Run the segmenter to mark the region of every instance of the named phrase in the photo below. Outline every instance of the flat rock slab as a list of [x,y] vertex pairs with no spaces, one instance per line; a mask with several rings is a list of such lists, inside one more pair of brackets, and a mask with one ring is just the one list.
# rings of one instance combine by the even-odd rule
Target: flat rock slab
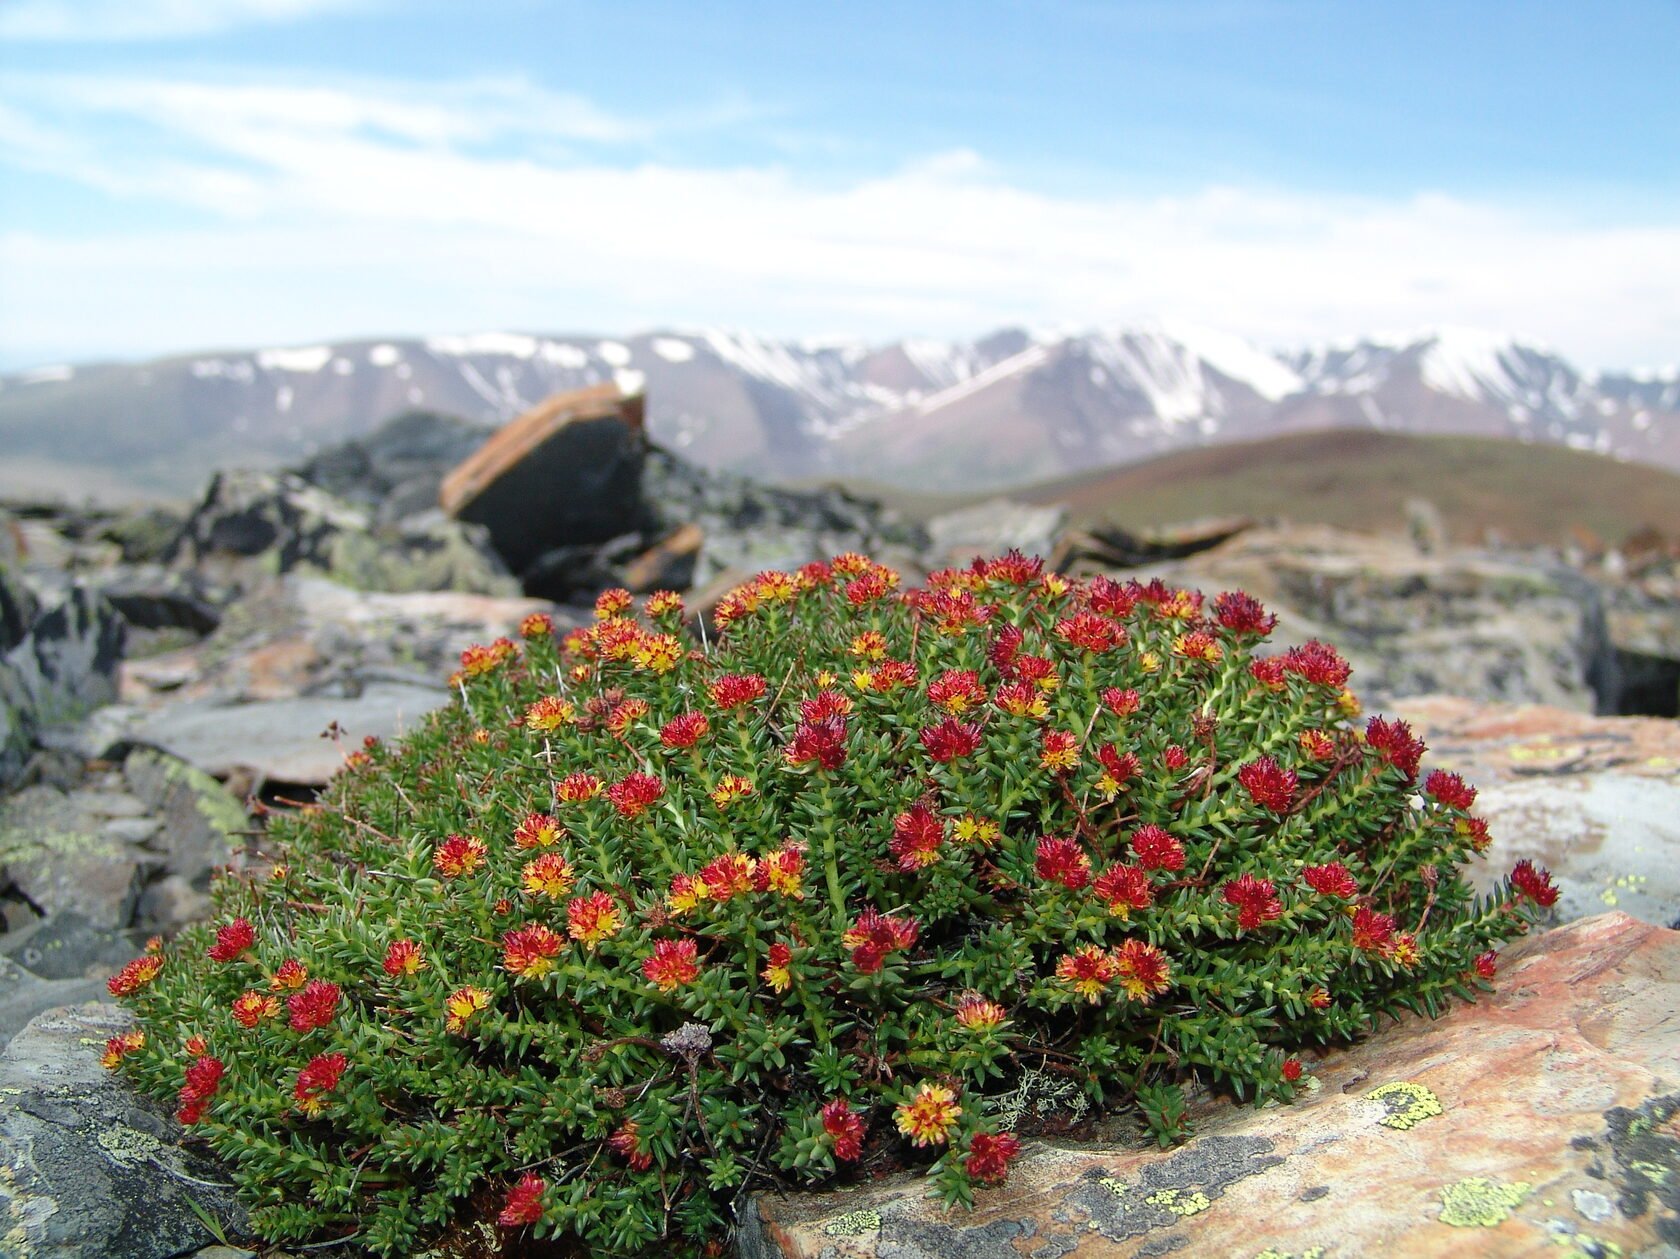
[[1370,1040],[1308,1064],[1315,1084],[1289,1107],[1202,1109],[1196,1138],[1173,1151],[1029,1146],[1005,1187],[979,1192],[975,1211],[944,1213],[919,1179],[895,1178],[852,1191],[783,1198],[760,1196],[738,1242],[741,1256],[897,1259],[1184,1255],[1279,1259],[1285,1256],[1672,1256],[1680,1245],[1680,934],[1613,912],[1509,947],[1493,994],[1433,1021],[1411,1018]]
[[140,718],[129,731],[135,740],[159,747],[218,779],[244,772],[262,780],[313,785],[323,784],[343,766],[344,755],[323,733],[335,721],[354,747],[367,735],[389,738],[413,728],[428,712],[448,700],[445,690],[411,685],[383,684],[368,687],[356,698],[306,697],[232,705],[187,702]]
[[223,1168],[179,1144],[181,1129],[154,1103],[142,1102],[114,1075],[97,1063],[106,1039],[133,1026],[126,1010],[96,1004],[49,1011],[35,1018],[0,1055],[0,1214],[0,1253],[12,1259],[163,1259],[190,1252],[215,1240],[188,1204],[196,1201],[232,1235],[242,1230],[243,1214],[233,1200]]
[[1550,867],[1561,890],[1557,913],[1565,921],[1617,907],[1643,920],[1664,925],[1680,923],[1680,721],[1635,717],[1595,717],[1540,705],[1505,706],[1432,695],[1386,706],[1413,723],[1430,745],[1427,764],[1457,770],[1480,789],[1475,811],[1488,820],[1493,840],[1485,861],[1472,864],[1471,873],[1483,890],[1522,857]]

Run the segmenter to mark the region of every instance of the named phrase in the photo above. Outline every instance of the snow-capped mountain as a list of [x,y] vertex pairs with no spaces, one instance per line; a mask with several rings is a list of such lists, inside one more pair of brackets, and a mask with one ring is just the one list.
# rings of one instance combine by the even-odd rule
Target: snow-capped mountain
[[1585,375],[1554,353],[1488,334],[1449,330],[1275,354],[1208,330],[1167,323],[1057,334],[1005,329],[971,342],[908,340],[886,345],[776,341],[741,332],[664,330],[623,338],[492,333],[199,354],[142,363],[51,367],[0,378],[0,450],[25,461],[96,461],[139,483],[176,491],[191,489],[207,470],[234,462],[288,461],[368,429],[395,412],[421,407],[499,423],[552,392],[610,379],[649,393],[649,423],[655,438],[699,462],[775,478],[845,475],[937,488],[1000,486],[1137,460],[1179,448],[1331,426],[1503,436],[1568,445],[1680,469],[1680,372]]

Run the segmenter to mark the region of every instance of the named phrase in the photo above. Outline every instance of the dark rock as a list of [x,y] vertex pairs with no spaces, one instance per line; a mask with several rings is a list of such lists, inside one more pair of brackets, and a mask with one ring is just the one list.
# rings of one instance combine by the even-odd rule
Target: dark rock
[[219,599],[195,574],[169,569],[157,564],[123,566],[101,575],[97,583],[100,592],[122,615],[131,627],[139,629],[182,629],[199,636],[213,632],[220,620]]
[[305,480],[348,502],[372,513],[377,525],[384,525],[437,508],[444,474],[477,451],[491,433],[484,425],[451,416],[418,411],[401,414],[368,435],[321,452],[296,471]]
[[100,817],[73,792],[68,794],[48,786],[32,786],[21,790],[0,804],[0,858],[19,892],[46,915],[73,911],[101,928],[121,928],[131,923],[144,869],[158,863],[138,849],[101,834]]
[[[6,1045],[38,1015],[54,1008],[110,999],[104,978],[78,977],[59,979],[45,979],[18,965],[8,958],[0,955],[0,1046]],[[0,1116],[4,1115],[4,1099],[0,1096]],[[3,1140],[0,1140],[0,1157],[4,1156]],[[0,1255],[12,1253],[0,1248]]]
[[97,536],[118,546],[123,562],[130,564],[149,564],[162,562],[170,552],[180,534],[185,518],[183,514],[173,509],[159,506],[146,506],[118,513],[98,527]]
[[101,1068],[97,1060],[105,1041],[133,1026],[129,1014],[117,1007],[95,1004],[50,1011],[35,1018],[0,1055],[0,1142],[8,1153],[9,1174],[0,1180],[0,1196],[13,1230],[5,1236],[9,1255],[52,1255],[60,1259],[169,1259],[215,1240],[190,1204],[195,1203],[233,1235],[243,1232],[245,1217],[220,1166],[181,1142],[181,1131],[160,1104],[139,1099],[116,1075]]
[[71,911],[45,918],[26,928],[0,937],[0,950],[15,963],[42,979],[55,980],[95,978],[103,980],[140,951],[144,941],[135,932],[98,925],[79,913]]
[[601,542],[643,527],[647,513],[643,504],[641,475],[645,444],[642,428],[643,400],[639,395],[626,397],[611,383],[554,396],[503,427],[443,480],[439,502],[451,517],[487,527],[493,547],[517,573],[554,548]]
[[122,769],[129,786],[163,822],[160,847],[165,852],[167,872],[181,877],[197,890],[206,890],[212,869],[228,863],[239,845],[238,834],[250,824],[244,807],[214,778],[184,761],[147,747],[130,753]]

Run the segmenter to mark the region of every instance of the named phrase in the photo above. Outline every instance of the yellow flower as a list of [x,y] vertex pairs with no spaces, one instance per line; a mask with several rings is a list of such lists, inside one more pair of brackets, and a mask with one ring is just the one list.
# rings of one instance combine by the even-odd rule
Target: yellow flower
[[450,995],[446,1002],[446,1029],[453,1034],[464,1034],[468,1021],[490,1004],[491,994],[482,988],[467,986],[459,989]]
[[956,1104],[956,1095],[949,1087],[925,1082],[908,1101],[898,1106],[895,1112],[895,1123],[899,1131],[918,1146],[941,1144],[948,1140],[962,1113],[961,1107]]

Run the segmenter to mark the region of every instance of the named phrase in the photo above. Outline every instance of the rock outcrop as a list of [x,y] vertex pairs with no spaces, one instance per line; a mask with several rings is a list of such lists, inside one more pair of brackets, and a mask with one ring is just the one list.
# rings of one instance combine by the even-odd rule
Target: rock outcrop
[[1265,1259],[1287,1256],[1659,1256],[1680,1248],[1680,935],[1613,912],[1519,943],[1505,952],[1493,993],[1433,1021],[1412,1017],[1362,1043],[1309,1060],[1310,1084],[1292,1105],[1253,1110],[1210,1099],[1196,1107],[1196,1137],[1175,1150],[1031,1143],[1003,1188],[979,1191],[975,1210],[947,1212],[923,1195],[922,1181],[897,1178],[842,1192],[800,1197],[759,1196],[746,1212],[737,1252],[744,1258],[1045,1259],[1063,1256],[1213,1255]]

